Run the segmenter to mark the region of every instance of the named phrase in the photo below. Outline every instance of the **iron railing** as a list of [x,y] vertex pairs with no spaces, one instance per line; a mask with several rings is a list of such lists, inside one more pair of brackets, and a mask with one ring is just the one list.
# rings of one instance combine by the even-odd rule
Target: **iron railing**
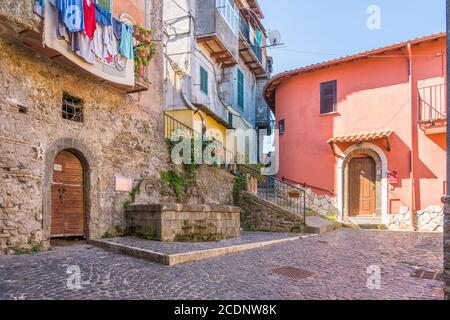
[[219,163],[217,164],[222,166],[226,164],[234,163],[237,158],[237,154],[234,152],[227,149],[223,144],[218,141],[211,139],[205,135],[199,132],[166,113],[164,115],[164,123],[165,139],[172,140],[174,132],[178,131],[177,133],[178,137],[189,138],[196,140],[202,140],[204,145],[215,144],[215,145],[211,150],[213,155],[217,158]]
[[423,124],[424,123],[432,123],[445,120],[447,119],[446,110],[446,84],[441,84],[437,85],[420,88],[418,90],[419,122]]
[[241,16],[240,17],[240,31],[244,37],[246,42],[251,48],[258,60],[262,65],[263,61],[263,54],[261,46],[255,44],[257,43],[257,42],[255,38],[250,36],[250,28],[248,24],[245,19]]
[[250,175],[255,177],[258,181],[257,195],[261,198],[280,207],[303,217],[303,221],[306,222],[307,208],[307,195],[306,190],[300,187],[289,184],[273,176],[263,176],[260,171],[251,167],[244,165],[240,165],[236,165],[234,174]]

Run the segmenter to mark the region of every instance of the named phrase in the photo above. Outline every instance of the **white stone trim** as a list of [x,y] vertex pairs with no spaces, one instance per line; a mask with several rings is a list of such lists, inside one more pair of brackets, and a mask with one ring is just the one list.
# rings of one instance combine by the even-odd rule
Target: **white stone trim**
[[344,172],[345,168],[343,167],[345,159],[353,152],[357,150],[365,149],[369,149],[375,152],[379,155],[381,161],[382,169],[381,193],[382,201],[382,223],[386,224],[389,222],[388,203],[389,196],[388,171],[388,162],[385,154],[382,149],[375,145],[370,143],[363,143],[358,145],[354,145],[350,147],[343,153],[339,156],[339,160],[337,166],[337,206],[339,213],[339,218],[341,222],[344,220]]

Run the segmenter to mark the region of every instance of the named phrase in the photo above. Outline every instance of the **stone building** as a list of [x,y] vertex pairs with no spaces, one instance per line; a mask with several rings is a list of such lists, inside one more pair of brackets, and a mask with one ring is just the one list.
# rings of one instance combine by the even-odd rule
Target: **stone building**
[[[157,54],[149,66],[135,71],[133,61],[128,61],[124,74],[131,70],[131,78],[122,79],[123,73],[109,70],[115,66],[98,60],[94,68],[78,60],[71,51],[58,45],[46,28],[50,28],[46,10],[42,10],[41,4],[48,5],[48,1],[8,0],[0,2],[0,150],[0,253],[7,253],[13,249],[40,245],[47,246],[52,236],[82,236],[88,239],[102,237],[105,233],[120,232],[124,223],[124,204],[129,200],[131,187],[143,178],[158,181],[160,172],[168,161],[168,151],[163,135],[163,63],[161,42],[155,41]],[[136,23],[153,30],[153,39],[157,40],[162,38],[162,0],[111,0],[100,2],[116,18],[131,24]],[[147,201],[160,195],[148,186]]]

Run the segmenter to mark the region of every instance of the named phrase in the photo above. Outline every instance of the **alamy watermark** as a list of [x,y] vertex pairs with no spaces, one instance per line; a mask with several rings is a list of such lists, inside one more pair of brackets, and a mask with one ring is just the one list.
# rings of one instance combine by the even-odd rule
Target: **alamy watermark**
[[367,280],[367,288],[371,290],[380,290],[381,288],[381,267],[377,265],[372,265],[367,268],[367,273],[369,276]]
[[[173,163],[178,165],[182,164],[189,165],[193,164],[200,165],[204,164],[221,166],[226,165],[238,164],[243,165],[261,165],[261,175],[269,176],[277,174],[279,169],[279,155],[278,151],[279,139],[279,132],[275,129],[270,136],[268,130],[242,129],[226,130],[226,137],[224,137],[220,130],[214,129],[208,129],[203,136],[199,135],[193,137],[191,131],[186,129],[177,129],[172,132],[171,139],[173,146],[171,154],[171,158]],[[270,144],[267,143],[267,137],[270,137]],[[218,139],[210,138],[210,137],[222,137]]]
[[381,8],[377,5],[371,5],[367,8],[366,12],[368,16],[366,24],[368,29],[371,30],[381,30],[382,26],[382,19]]

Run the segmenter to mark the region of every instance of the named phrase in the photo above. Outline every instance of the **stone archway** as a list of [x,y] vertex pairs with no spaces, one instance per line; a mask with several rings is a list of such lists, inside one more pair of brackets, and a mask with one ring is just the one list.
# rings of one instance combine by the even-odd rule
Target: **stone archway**
[[351,161],[362,156],[369,157],[375,161],[375,180],[376,196],[375,205],[376,217],[379,218],[382,223],[387,223],[388,217],[388,189],[387,166],[387,159],[383,151],[378,147],[369,143],[361,143],[363,144],[354,145],[347,149],[340,157],[337,170],[338,174],[338,193],[338,207],[340,214],[340,218],[342,221],[349,216],[349,205],[350,201],[349,196],[350,192],[349,187],[349,169]]
[[90,239],[90,230],[92,206],[92,194],[93,186],[97,176],[95,168],[96,168],[94,158],[86,145],[79,140],[68,138],[64,138],[56,141],[45,151],[45,161],[42,191],[43,227],[45,239],[49,240],[51,236],[51,210],[52,206],[51,187],[53,177],[55,158],[63,151],[69,151],[75,155],[82,163],[84,170],[84,206],[86,230],[84,235],[86,239]]

